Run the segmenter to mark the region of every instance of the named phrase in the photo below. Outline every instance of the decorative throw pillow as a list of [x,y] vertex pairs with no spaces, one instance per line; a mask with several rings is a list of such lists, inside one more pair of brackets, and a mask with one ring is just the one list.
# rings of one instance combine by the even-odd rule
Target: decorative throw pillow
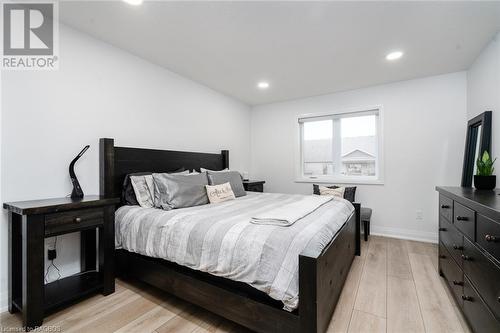
[[136,172],[138,173],[133,173],[125,175],[123,186],[121,198],[123,204],[128,205],[139,205],[136,196],[134,189],[132,185],[130,177],[135,176],[141,176],[150,175],[153,173],[149,172]]
[[[352,203],[356,201],[355,200],[356,187],[345,187],[344,194],[344,198]],[[319,189],[320,185],[314,184],[313,185],[313,194],[320,195],[320,193]],[[340,186],[334,186],[326,186],[329,188],[337,188]]]
[[243,186],[241,176],[238,171],[234,171],[218,172],[208,171],[208,177],[209,185],[216,185],[223,184],[229,182],[233,191],[235,196],[238,197],[245,196],[246,192]]
[[[148,186],[151,198],[151,202],[153,202],[154,192],[154,187],[152,186],[153,182],[146,182],[146,178],[141,178],[147,176],[152,176],[152,172],[140,172],[136,173],[127,174],[125,178],[122,193],[122,202],[126,205],[139,205],[142,207],[147,207],[147,203],[145,203],[148,199],[144,196],[142,201],[146,206],[142,205],[138,198],[142,194],[138,194],[132,182],[131,177],[136,177],[136,187],[143,188]],[[173,174],[189,174],[189,171],[182,168],[179,169],[168,173]],[[146,194],[143,191],[142,195]]]
[[227,182],[222,184],[216,185],[205,185],[206,190],[208,198],[211,204],[212,203],[218,203],[226,201],[235,199],[236,198],[229,182]]
[[320,195],[332,196],[342,198],[344,198],[344,194],[345,188],[343,187],[332,188],[321,186],[319,186]]
[[135,197],[138,203],[142,207],[147,208],[151,208],[155,205],[153,203],[154,187],[152,174],[148,175],[138,176],[130,176],[130,181],[134,190]]
[[161,173],[153,173],[154,189],[154,206],[166,210],[189,207],[206,204],[208,203],[208,199],[205,187],[205,185],[208,185],[208,181],[206,173],[201,173],[197,175],[181,175]]
[[[126,205],[139,205],[130,177],[133,176],[139,176],[152,175],[152,172],[138,172],[132,173],[126,175],[124,179],[122,190],[121,199],[122,203]],[[186,169],[182,167],[176,170],[168,173],[187,173],[189,172],[184,170]],[[153,191],[150,192],[153,193]]]

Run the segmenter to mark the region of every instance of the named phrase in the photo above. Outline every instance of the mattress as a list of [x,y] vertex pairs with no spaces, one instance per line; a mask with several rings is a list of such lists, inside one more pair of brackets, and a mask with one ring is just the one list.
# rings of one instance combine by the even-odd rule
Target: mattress
[[154,208],[142,208],[138,206],[122,206],[116,211],[115,222],[115,247],[147,256],[164,259],[197,270],[247,284],[267,294],[272,298],[282,302],[285,310],[292,311],[298,307],[298,258],[300,253],[306,250],[310,253],[319,255],[354,212],[354,207],[348,200],[337,198],[322,205],[290,226],[262,225],[250,223],[251,217],[276,207],[303,199],[302,195],[248,192],[248,195],[226,202],[166,211]]

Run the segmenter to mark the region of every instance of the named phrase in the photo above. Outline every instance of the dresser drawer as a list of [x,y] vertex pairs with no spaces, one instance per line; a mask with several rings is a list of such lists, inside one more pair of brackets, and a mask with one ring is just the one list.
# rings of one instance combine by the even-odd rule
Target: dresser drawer
[[459,230],[463,232],[465,236],[472,240],[475,240],[474,235],[475,237],[475,212],[472,210],[464,206],[457,202],[454,202],[454,217],[453,221],[455,225]]
[[490,219],[479,214],[477,214],[477,227],[476,242],[484,249],[495,258],[500,261],[500,223],[494,221]]
[[449,221],[453,221],[453,203],[452,199],[446,197],[440,194],[439,199],[439,211],[440,215],[444,217]]
[[500,322],[494,317],[471,284],[466,277],[464,281],[463,310],[463,311],[472,327],[474,332],[483,333],[496,333],[500,332]]
[[465,273],[482,296],[484,300],[494,314],[500,318],[500,268],[496,266],[493,262],[483,255],[479,249],[471,242],[465,239],[464,244],[464,254],[463,269]]
[[439,236],[440,241],[444,244],[447,249],[452,256],[459,265],[462,266],[462,260],[463,238],[464,238],[461,234],[452,224],[442,217],[440,217],[439,220],[440,221]]
[[49,214],[45,215],[45,235],[56,235],[56,234],[69,232],[72,230],[78,230],[95,226],[102,225],[104,221],[104,208],[96,208],[94,209],[85,209]]
[[448,251],[441,242],[439,245],[439,266],[444,277],[453,292],[457,302],[462,305],[463,285],[463,280],[464,278],[462,270],[451,256]]

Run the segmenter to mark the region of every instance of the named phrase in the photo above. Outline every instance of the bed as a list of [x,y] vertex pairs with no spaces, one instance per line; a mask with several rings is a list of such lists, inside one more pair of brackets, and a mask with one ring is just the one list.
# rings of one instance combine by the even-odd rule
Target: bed
[[[207,232],[199,229],[210,224],[200,222],[219,219],[222,213],[215,214],[218,209],[226,215],[223,225],[232,223],[233,209],[243,212],[247,209],[249,215],[240,214],[241,222],[251,216],[253,207],[279,200],[292,200],[293,196],[287,195],[254,193],[215,208],[205,207],[185,208],[172,212],[129,206],[117,207],[116,218],[116,234],[118,247],[115,254],[118,274],[141,280],[258,332],[324,332],[327,328],[353,259],[360,252],[359,217],[360,204],[354,204],[354,213],[342,208],[342,204],[325,204],[308,217],[298,221],[292,227],[249,226],[247,222],[245,228],[253,236],[266,232],[272,236],[268,243],[249,249],[261,259],[251,260],[254,256],[248,256],[249,260],[232,266],[230,271],[211,265],[210,261],[193,255],[200,251],[190,250],[196,242],[190,243],[186,240],[199,238]],[[126,174],[145,171],[159,172],[181,168],[222,170],[229,167],[229,151],[223,151],[219,154],[185,152],[137,148],[115,147],[113,139],[100,139],[100,195],[116,197],[121,195],[123,180]],[[287,250],[288,261],[295,263],[295,277],[290,277],[272,286],[266,282],[265,273],[256,277],[262,261],[272,268],[274,251],[280,240],[286,240],[286,234],[305,229],[300,223],[312,226],[325,223],[298,252]],[[171,226],[176,215],[189,216],[190,232],[179,253],[178,247],[168,250],[178,256],[162,252],[167,247],[165,241],[157,237],[146,237]],[[242,251],[255,242],[242,243]],[[187,234],[180,229],[174,235]],[[249,274],[247,267],[257,268]],[[333,221],[333,216],[338,216],[338,221]],[[141,223],[148,218],[151,223]],[[340,207],[337,212],[333,207]]]

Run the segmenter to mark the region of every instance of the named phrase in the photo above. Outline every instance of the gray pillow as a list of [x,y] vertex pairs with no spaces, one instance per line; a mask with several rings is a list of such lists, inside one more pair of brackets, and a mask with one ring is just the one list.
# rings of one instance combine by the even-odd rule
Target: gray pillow
[[240,173],[236,171],[231,171],[221,172],[207,171],[208,177],[209,185],[219,185],[224,183],[229,182],[233,191],[235,196],[238,197],[245,196],[246,192],[244,189]]
[[207,173],[201,173],[197,175],[180,175],[161,173],[153,173],[154,187],[154,205],[165,210],[195,206],[199,205],[208,204],[208,198],[206,192],[205,185],[208,185]]

